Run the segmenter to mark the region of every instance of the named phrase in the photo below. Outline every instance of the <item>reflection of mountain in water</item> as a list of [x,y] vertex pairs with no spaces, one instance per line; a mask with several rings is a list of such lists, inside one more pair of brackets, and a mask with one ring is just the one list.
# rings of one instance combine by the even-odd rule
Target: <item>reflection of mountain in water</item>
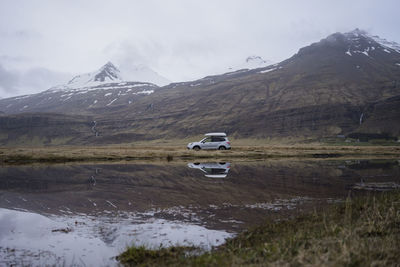
[[188,166],[189,168],[198,169],[205,173],[207,173],[203,176],[210,178],[226,178],[229,171],[231,167],[230,163],[221,162],[219,163],[189,163]]
[[394,160],[393,161],[383,160],[357,160],[353,162],[349,162],[348,167],[349,165],[349,168],[362,170],[371,169],[387,169],[395,167],[399,165],[400,165],[400,163]]
[[[288,202],[291,206],[294,199],[298,202],[307,199],[333,199],[345,197],[356,183],[388,182],[400,183],[399,172],[400,167],[396,161],[377,165],[370,164],[364,168],[353,168],[359,163],[355,161],[269,161],[267,162],[240,163],[203,163],[187,165],[183,163],[153,164],[148,163],[120,164],[25,166],[3,166],[0,170],[0,207],[11,209],[22,209],[44,214],[80,214],[116,216],[121,212],[146,213],[149,218],[153,217],[196,222],[205,222],[213,224],[222,220],[233,220],[252,223],[265,218],[266,212],[272,213],[276,208],[283,209]],[[215,178],[226,177],[230,179],[204,179],[204,176]],[[112,236],[113,229],[108,229],[106,236]],[[260,207],[264,207],[265,211],[259,212]]]

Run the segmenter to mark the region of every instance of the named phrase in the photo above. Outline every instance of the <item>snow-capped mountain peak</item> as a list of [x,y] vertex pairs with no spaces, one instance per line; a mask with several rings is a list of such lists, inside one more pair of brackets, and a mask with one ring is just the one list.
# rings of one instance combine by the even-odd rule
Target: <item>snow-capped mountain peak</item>
[[366,31],[356,28],[355,30],[342,34],[347,40],[348,44],[348,48],[346,52],[349,56],[353,54],[360,53],[365,54],[363,55],[369,56],[369,53],[377,49],[379,49],[387,53],[400,53],[400,45],[395,42],[389,41],[378,36],[374,36],[370,34]]
[[122,78],[120,74],[120,71],[110,62],[108,62],[102,67],[94,77],[94,81],[97,81],[104,82],[108,80],[113,81],[118,80],[116,81],[122,80]]
[[118,82],[122,82],[123,80],[121,76],[120,71],[110,62],[108,62],[98,70],[94,72],[78,75],[69,81],[66,86],[72,89],[91,87],[97,86],[105,83]]
[[368,33],[364,30],[357,28],[349,32],[343,34],[349,36],[354,36],[358,37],[360,35],[367,35]]
[[122,66],[123,71],[120,71],[112,62],[108,62],[96,71],[75,76],[67,84],[55,86],[48,90],[55,91],[60,90],[64,91],[75,90],[73,91],[100,88],[113,88],[135,84],[137,85],[142,84],[148,85],[151,84],[156,87],[161,85],[165,85],[171,82],[157,73],[145,65],[140,65],[126,64]]

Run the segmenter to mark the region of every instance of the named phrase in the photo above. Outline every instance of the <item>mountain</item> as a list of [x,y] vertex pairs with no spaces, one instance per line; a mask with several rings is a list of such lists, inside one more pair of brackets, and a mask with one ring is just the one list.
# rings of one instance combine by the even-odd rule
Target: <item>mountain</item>
[[[318,139],[340,135],[363,136],[368,135],[396,137],[400,136],[400,54],[399,45],[369,34],[361,30],[357,29],[347,33],[335,33],[317,42],[302,48],[293,56],[279,63],[256,69],[244,69],[219,75],[210,76],[194,81],[170,84],[156,90],[147,96],[139,98],[130,105],[122,104],[92,113],[88,123],[96,120],[96,130],[100,133],[97,137],[74,139],[74,142],[87,143],[112,143],[131,142],[135,140],[177,138],[197,135],[210,131],[223,131],[235,138],[272,138]],[[16,130],[6,127],[4,123],[0,125],[0,131],[11,133]],[[0,139],[0,143],[8,143],[5,139]],[[3,121],[9,118],[2,116]]]
[[120,70],[110,62],[108,62],[98,70],[93,72],[75,76],[67,84],[55,86],[41,93],[10,98],[0,100],[0,111],[10,114],[33,112],[46,112],[76,114],[89,114],[98,113],[102,110],[112,108],[119,105],[129,105],[141,97],[151,94],[159,88],[157,85],[146,82],[141,82],[125,81],[121,74]]
[[[199,134],[211,130],[225,131],[236,137],[258,137],[263,138],[276,137],[316,138],[350,134],[360,131],[366,132],[371,131],[379,133],[387,132],[398,137],[399,111],[392,108],[399,102],[396,97],[400,95],[400,54],[395,43],[388,42],[357,29],[347,33],[335,33],[320,41],[300,49],[294,56],[282,62],[264,68],[251,70],[241,70],[216,76],[210,76],[196,81],[169,85],[132,106],[114,112],[125,122],[129,122],[135,135],[158,138],[180,135],[187,136]],[[376,127],[371,125],[366,129],[372,118],[385,126]],[[382,112],[391,106],[390,117],[386,117],[389,113]],[[151,105],[151,112],[145,109]],[[379,117],[375,107],[379,107]]]
[[123,78],[122,78],[119,70],[110,62],[108,62],[98,70],[94,72],[76,76],[68,82],[66,86],[60,89],[72,88],[71,89],[85,88],[89,88],[98,86],[107,83],[118,83],[123,82]]
[[[66,85],[59,87],[63,90],[68,89],[89,88],[96,87],[100,85],[112,83],[119,83],[127,81],[144,83],[143,82],[155,84],[159,86],[162,86],[170,83],[170,81],[157,73],[145,65],[141,64],[140,65],[126,64],[123,65],[123,71],[120,71],[112,62],[108,62],[98,70],[93,72],[75,76],[74,78],[69,81]],[[58,89],[56,87],[51,89]]]

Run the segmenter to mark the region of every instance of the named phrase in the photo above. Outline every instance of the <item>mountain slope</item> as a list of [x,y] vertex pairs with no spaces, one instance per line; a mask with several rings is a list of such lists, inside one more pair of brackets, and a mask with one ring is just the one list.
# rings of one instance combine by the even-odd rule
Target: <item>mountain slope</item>
[[0,111],[9,114],[32,112],[50,112],[74,114],[90,114],[102,112],[101,110],[113,108],[120,105],[129,105],[138,99],[153,93],[158,87],[157,85],[145,82],[136,82],[124,81],[119,70],[110,61],[97,71],[76,76],[64,85],[55,86],[41,93],[10,98],[0,100]]
[[57,114],[37,114],[31,113],[29,114],[20,114],[16,115],[0,116],[0,145],[18,146],[41,145],[81,144],[89,141],[95,134],[92,128],[94,124],[92,118],[85,116],[76,116]]
[[300,49],[294,56],[282,62],[262,68],[247,70],[241,70],[221,75],[209,76],[199,80],[182,83],[175,83],[158,89],[148,96],[138,98],[130,104],[122,103],[111,108],[104,108],[92,113],[99,135],[86,139],[82,138],[81,143],[115,143],[157,138],[173,138],[197,135],[210,131],[226,131],[230,136],[258,138],[280,137],[309,138],[313,139],[358,133],[387,133],[391,136],[400,136],[400,115],[398,109],[400,94],[400,51],[396,43],[390,42],[357,29],[347,33],[335,33],[320,41]]
[[[400,95],[400,54],[394,46],[389,46],[359,29],[345,34],[335,33],[320,41],[302,49],[292,57],[280,63],[261,69],[239,71],[218,76],[210,76],[197,81],[170,85],[131,106],[121,110],[111,112],[108,116],[118,115],[124,122],[113,121],[113,127],[118,124],[122,125],[129,121],[132,130],[128,130],[147,137],[161,138],[166,136],[193,135],[211,130],[226,131],[230,134],[239,137],[286,137],[313,138],[352,133],[360,128],[360,117],[364,113],[362,124],[367,124],[369,119],[374,116],[368,112],[371,103],[382,103],[385,107],[387,99]],[[397,125],[399,117],[386,118],[382,111],[379,120],[386,120]],[[400,135],[395,126],[389,129],[391,135]],[[104,133],[108,123],[105,118]],[[374,131],[383,131],[378,128]]]

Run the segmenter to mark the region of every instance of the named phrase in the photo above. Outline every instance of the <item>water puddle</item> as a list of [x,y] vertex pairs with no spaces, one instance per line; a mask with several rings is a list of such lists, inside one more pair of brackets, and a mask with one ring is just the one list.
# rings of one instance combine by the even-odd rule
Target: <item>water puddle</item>
[[285,218],[330,203],[341,201],[349,194],[377,191],[384,191],[400,187],[400,166],[398,161],[373,160],[367,161],[287,161],[277,160],[265,162],[154,163],[57,165],[41,166],[3,166],[0,170],[0,265],[24,265],[37,266],[50,265],[103,266],[118,265],[114,258],[131,244],[153,247],[176,245],[192,245],[206,249],[222,244],[225,240],[250,226],[260,224],[267,218]]

